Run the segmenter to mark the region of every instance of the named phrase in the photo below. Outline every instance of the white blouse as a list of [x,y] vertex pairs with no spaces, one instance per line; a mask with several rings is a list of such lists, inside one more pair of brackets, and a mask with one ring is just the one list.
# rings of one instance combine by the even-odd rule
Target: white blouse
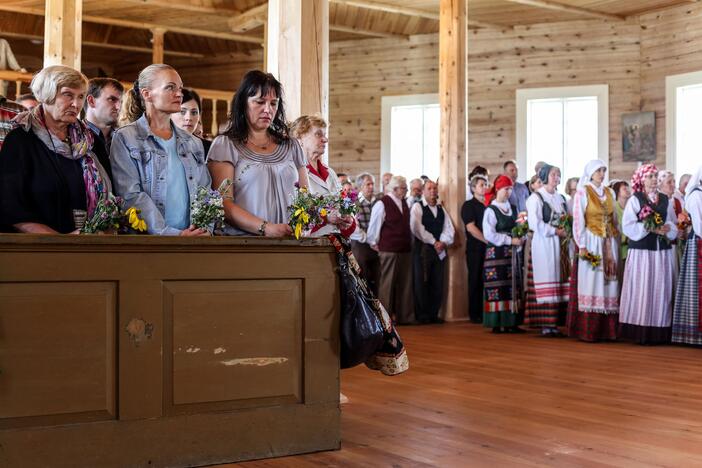
[[[511,245],[512,239],[510,235],[496,232],[497,218],[492,209],[486,209],[483,218],[483,235],[490,244],[497,246]],[[508,216],[512,216],[512,210],[509,201],[500,203],[496,201],[492,201],[491,205],[495,205],[502,213]]]
[[[628,238],[634,241],[639,241],[646,237],[650,232],[645,229],[644,224],[638,220],[638,214],[641,209],[640,201],[636,196],[632,196],[628,201],[622,216],[622,231]],[[677,218],[675,214],[673,199],[669,200],[665,224],[671,228],[666,237],[672,241],[677,237]],[[651,195],[648,195],[649,200],[653,201]]]
[[692,225],[696,236],[702,238],[702,191],[694,191],[685,197],[685,209],[688,213],[692,221]]

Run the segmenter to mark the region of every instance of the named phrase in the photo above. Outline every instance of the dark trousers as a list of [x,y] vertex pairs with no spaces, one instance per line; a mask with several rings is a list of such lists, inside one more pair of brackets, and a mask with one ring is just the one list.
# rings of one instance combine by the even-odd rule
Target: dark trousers
[[416,242],[415,247],[417,254],[413,255],[417,258],[413,263],[413,273],[415,288],[415,305],[416,317],[418,321],[423,323],[436,322],[439,317],[439,311],[442,305],[444,274],[444,261],[440,260],[433,245]]
[[378,298],[388,311],[391,316],[394,316],[398,324],[406,324],[414,322],[414,311],[412,287],[412,266],[411,253],[379,252],[380,266],[380,278]]
[[471,322],[478,323],[482,323],[483,317],[484,300],[483,281],[483,272],[485,256],[484,252],[476,251],[466,251],[466,257],[468,272],[468,286],[469,308],[469,315]]
[[367,244],[352,240],[351,245],[353,254],[362,270],[361,273],[375,297],[378,297],[378,291],[380,268],[380,263],[378,253]]

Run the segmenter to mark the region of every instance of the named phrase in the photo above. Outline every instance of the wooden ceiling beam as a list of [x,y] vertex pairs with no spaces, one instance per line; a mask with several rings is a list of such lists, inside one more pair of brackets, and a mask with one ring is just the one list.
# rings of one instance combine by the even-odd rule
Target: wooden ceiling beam
[[599,11],[568,5],[549,0],[504,0],[510,3],[518,4],[567,13],[575,14],[588,17],[608,20],[625,21],[624,17],[618,15],[606,13]]
[[147,6],[159,7],[199,13],[219,15],[237,15],[242,14],[242,10],[219,7],[200,5],[194,5],[191,3],[185,3],[175,0],[122,0],[130,3],[141,4]]
[[[84,15],[82,19],[86,22],[111,25],[139,29],[145,29],[150,30],[156,28],[162,28],[170,32],[204,37],[208,37],[247,43],[262,45],[262,40],[261,38],[226,32],[221,32],[183,27],[164,24],[160,24],[141,22],[100,16]],[[44,16],[44,10],[40,8],[25,7],[14,5],[7,5],[0,3],[0,11],[6,11],[16,13],[21,13],[39,16]]]
[[[87,41],[83,41],[81,45],[88,47],[93,47],[107,49],[131,51],[139,53],[152,54],[152,49],[147,47],[143,47],[108,43]],[[23,39],[38,41],[43,41],[44,40],[43,36],[0,31],[0,37]],[[176,57],[199,58],[205,58],[204,54],[188,52],[172,51],[164,51],[165,55]]]
[[236,33],[241,33],[255,29],[265,23],[267,19],[268,3],[263,3],[231,18],[228,23],[232,31]]
[[409,16],[421,17],[438,21],[439,19],[439,13],[415,8],[387,4],[371,0],[330,0],[331,3],[334,3],[362,8],[390,13],[401,14]]
[[373,30],[361,29],[353,27],[337,25],[331,25],[330,23],[329,27],[330,31],[349,33],[354,34],[371,37],[384,38],[407,39],[409,38],[409,36],[400,34],[391,33],[375,31]]

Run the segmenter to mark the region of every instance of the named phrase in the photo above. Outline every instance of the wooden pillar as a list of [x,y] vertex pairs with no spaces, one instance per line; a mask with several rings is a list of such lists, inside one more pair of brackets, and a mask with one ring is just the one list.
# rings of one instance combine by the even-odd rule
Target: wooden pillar
[[82,0],[46,0],[45,5],[44,59],[44,67],[52,65],[66,65],[77,70],[81,69],[82,14]]
[[211,135],[215,136],[219,134],[218,118],[217,111],[217,105],[218,101],[216,99],[212,99],[212,119],[210,131],[211,131]]
[[329,37],[328,0],[269,0],[266,52],[266,69],[282,82],[285,94],[286,117],[291,121],[303,114],[321,114],[324,118],[328,118],[329,78]]
[[452,220],[456,230],[456,243],[449,249],[448,266],[448,296],[444,305],[444,315],[447,320],[459,320],[466,319],[468,310],[467,291],[467,273],[465,257],[465,234],[460,212],[466,193],[467,142],[467,111],[468,107],[467,68],[467,0],[440,0],[440,35],[439,94],[441,118],[440,147],[440,170],[439,187],[443,204]]
[[166,30],[162,28],[155,28],[151,29],[152,35],[152,63],[157,64],[164,63],[164,37]]

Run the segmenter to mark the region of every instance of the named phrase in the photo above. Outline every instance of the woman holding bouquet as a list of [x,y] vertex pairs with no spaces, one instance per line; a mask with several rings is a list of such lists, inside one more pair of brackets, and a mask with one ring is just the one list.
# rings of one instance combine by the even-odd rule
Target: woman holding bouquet
[[4,141],[0,155],[0,215],[3,231],[45,234],[68,233],[77,234],[83,222],[94,213],[101,197],[111,192],[111,181],[92,149],[93,141],[92,132],[78,119],[85,100],[88,80],[82,73],[69,67],[57,65],[44,68],[31,81],[31,90],[41,103],[33,109],[19,114],[15,119],[16,128],[9,133]]
[[[300,117],[293,122],[290,129],[291,136],[300,143],[308,163],[306,167],[309,184],[308,188],[311,194],[324,196],[337,195],[343,190],[337,176],[332,168],[324,164],[322,160],[328,140],[327,135],[327,123],[322,117],[305,115]],[[319,237],[332,233],[340,232],[343,236],[348,238],[354,231],[356,226],[354,215],[343,215],[333,211],[324,216],[324,224],[314,228],[312,232],[312,236]]]
[[658,170],[654,164],[647,164],[638,168],[632,179],[633,195],[627,204],[623,215],[622,230],[629,240],[627,260],[624,275],[621,300],[619,336],[643,344],[657,344],[670,342],[671,335],[672,303],[676,277],[675,258],[671,243],[677,236],[676,218],[671,198],[658,191]]
[[692,230],[689,235],[686,245],[681,265],[680,277],[677,285],[672,330],[672,342],[702,346],[702,308],[700,308],[702,292],[702,165],[686,186],[684,207],[692,222]]
[[567,228],[568,224],[567,203],[564,197],[555,190],[560,183],[561,173],[559,168],[546,164],[541,167],[538,177],[545,184],[532,194],[526,202],[529,228],[534,232],[531,244],[531,254],[528,259],[525,322],[529,327],[540,328],[544,337],[563,337],[557,327],[564,324],[568,300],[568,280],[570,271],[569,244],[566,239],[569,235]]
[[504,175],[499,175],[485,198],[486,209],[483,218],[483,235],[488,243],[485,253],[484,271],[484,295],[485,299],[483,321],[484,327],[491,328],[494,333],[510,332],[515,333],[524,332],[517,326],[520,309],[520,271],[518,250],[524,243],[523,237],[512,237],[512,229],[516,226],[517,216],[516,210],[509,202],[513,184],[512,180]]
[[171,114],[180,112],[183,95],[181,78],[171,66],[163,64],[152,64],[141,71],[133,87],[127,94],[123,108],[126,112],[124,117],[129,123],[116,131],[112,141],[110,154],[117,193],[124,198],[126,204],[141,210],[147,225],[148,233],[157,235],[208,236],[209,232],[191,225],[190,206],[200,187],[209,186],[211,181],[206,165],[204,150],[201,141],[186,131],[179,128],[171,121]]
[[232,101],[230,119],[227,130],[215,139],[208,154],[208,163],[214,187],[218,187],[225,179],[233,180],[233,185],[229,190],[232,197],[224,201],[226,225],[225,233],[232,235],[253,234],[272,237],[280,237],[293,234],[288,222],[288,210],[296,185],[307,187],[308,181],[305,156],[299,143],[290,137],[285,115],[282,86],[273,75],[257,70],[252,70],[245,75]]
[[616,340],[619,307],[619,289],[617,277],[617,264],[619,255],[618,230],[614,208],[615,199],[614,194],[605,184],[606,166],[603,161],[595,160],[588,163],[579,182],[573,205],[573,236],[580,259],[574,265],[575,270],[571,276],[571,296],[567,322],[568,334],[584,341]]

